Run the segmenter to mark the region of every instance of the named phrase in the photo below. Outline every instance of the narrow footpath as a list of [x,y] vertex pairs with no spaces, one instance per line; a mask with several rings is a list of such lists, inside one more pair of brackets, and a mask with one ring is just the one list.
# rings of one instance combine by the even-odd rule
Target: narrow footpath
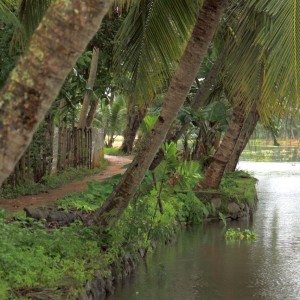
[[9,212],[15,212],[21,210],[25,207],[34,206],[45,206],[50,205],[54,203],[59,199],[67,195],[72,193],[84,191],[87,187],[88,182],[93,180],[101,182],[115,175],[119,174],[123,174],[125,170],[124,166],[128,164],[132,161],[132,157],[128,156],[115,156],[105,155],[105,159],[108,160],[109,164],[107,168],[100,173],[95,175],[89,176],[79,181],[75,181],[55,189],[50,190],[46,192],[35,195],[23,196],[11,199],[0,199],[0,208],[3,208]]

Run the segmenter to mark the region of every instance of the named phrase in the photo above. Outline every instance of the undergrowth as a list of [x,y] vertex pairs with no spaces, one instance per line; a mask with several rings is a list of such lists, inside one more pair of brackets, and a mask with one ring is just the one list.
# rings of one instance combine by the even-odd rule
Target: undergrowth
[[[25,218],[22,214],[15,217],[14,221],[7,223],[4,217],[0,217],[0,299],[13,298],[31,299],[39,295],[40,299],[48,299],[49,295],[67,299],[75,299],[89,279],[92,279],[95,273],[109,277],[111,265],[120,266],[123,257],[128,253],[138,256],[139,250],[150,251],[157,242],[166,242],[173,239],[180,228],[179,224],[199,224],[209,215],[217,214],[213,205],[200,201],[194,193],[193,188],[201,177],[201,173],[198,162],[178,162],[176,149],[170,145],[165,147],[166,160],[153,172],[148,172],[135,198],[117,222],[108,230],[99,234],[96,228],[85,228],[80,222],[76,222],[69,226],[50,230],[45,228],[44,223]],[[57,205],[64,210],[78,210],[92,213],[103,203],[120,179],[120,174],[102,182],[90,182],[87,191],[83,193],[76,193],[60,200]],[[222,189],[227,193],[231,193],[230,187],[238,189],[242,188],[234,184],[235,180],[242,180],[243,176],[230,175],[223,183]]]
[[251,175],[244,171],[235,171],[237,172],[230,173],[224,176],[220,186],[220,191],[223,196],[223,200],[234,201],[240,203],[246,203],[250,205],[253,205],[256,198],[256,192],[255,185],[257,181],[255,178],[251,177]]

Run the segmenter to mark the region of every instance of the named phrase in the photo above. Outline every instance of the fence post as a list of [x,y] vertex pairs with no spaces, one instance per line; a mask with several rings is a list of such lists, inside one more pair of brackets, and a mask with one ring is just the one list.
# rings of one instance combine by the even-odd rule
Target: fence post
[[92,128],[92,168],[96,168],[101,166],[101,161],[103,157],[104,153],[103,154],[104,138],[104,133],[103,129]]
[[54,127],[53,135],[53,139],[52,146],[53,144],[52,151],[52,159],[51,174],[55,174],[57,173],[58,165],[58,158],[59,140],[59,129],[58,127]]

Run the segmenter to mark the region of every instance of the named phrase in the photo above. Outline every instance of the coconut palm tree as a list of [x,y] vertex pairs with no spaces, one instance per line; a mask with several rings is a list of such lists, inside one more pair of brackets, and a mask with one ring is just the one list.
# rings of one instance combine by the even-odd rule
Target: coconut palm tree
[[205,175],[204,180],[197,185],[197,189],[206,188],[218,188],[227,165],[236,149],[241,148],[237,144],[243,131],[244,124],[247,120],[247,115],[252,108],[256,107],[261,120],[266,123],[274,116],[281,116],[287,111],[286,107],[293,107],[295,112],[299,109],[300,47],[300,37],[298,25],[300,18],[300,1],[276,1],[252,0],[243,3],[235,31],[234,38],[231,43],[232,47],[227,57],[224,69],[227,75],[224,82],[228,95],[235,107],[229,127],[214,158]]
[[229,160],[226,166],[225,172],[234,172],[236,169],[240,156],[248,143],[250,139],[251,135],[252,135],[259,120],[259,114],[255,106],[249,113],[247,117],[244,122],[243,127],[240,134],[236,144]]
[[[120,182],[105,202],[101,208],[96,211],[94,218],[94,223],[101,226],[108,226],[118,219],[133,197],[160,146],[164,140],[167,133],[178,112],[183,104],[200,67],[202,61],[206,54],[209,44],[213,37],[227,3],[226,1],[218,0],[206,0],[204,3],[197,18],[196,24],[182,56],[176,71],[171,80],[160,114],[156,123],[150,134],[144,138],[139,151],[131,164],[123,176]],[[176,11],[176,6],[172,0],[173,4],[172,9]],[[180,11],[175,13],[180,17]],[[165,48],[165,45],[160,46]]]

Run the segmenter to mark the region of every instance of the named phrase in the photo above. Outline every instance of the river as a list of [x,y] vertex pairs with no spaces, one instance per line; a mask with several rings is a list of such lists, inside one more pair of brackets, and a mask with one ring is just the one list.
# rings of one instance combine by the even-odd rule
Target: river
[[113,300],[131,300],[135,299],[148,300],[182,300],[205,299],[209,300],[220,299],[237,299],[296,300],[300,300],[300,163],[266,163],[240,162],[239,168],[251,172],[258,180],[257,188],[259,201],[257,209],[251,222],[232,222],[227,226],[232,227],[251,228],[257,233],[257,240],[253,242],[226,242],[224,238],[225,229],[222,224],[211,224],[204,227],[183,231],[175,244],[161,247],[153,255],[149,255],[145,263],[141,263],[134,275],[122,286],[118,287],[115,294],[108,299]]

